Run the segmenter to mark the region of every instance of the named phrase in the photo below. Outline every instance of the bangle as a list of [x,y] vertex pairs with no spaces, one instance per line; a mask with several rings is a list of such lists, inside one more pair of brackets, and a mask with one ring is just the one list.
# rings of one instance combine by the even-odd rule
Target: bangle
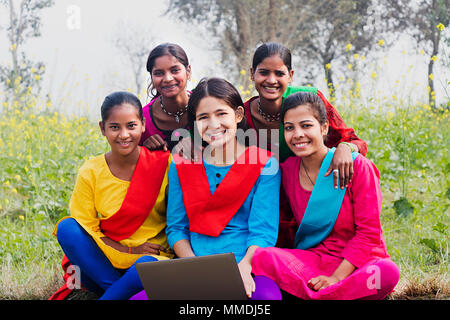
[[352,146],[354,145],[348,142],[340,142],[340,144],[342,144],[346,145],[350,148],[351,152],[358,152],[358,150],[355,150],[354,146]]
[[133,248],[129,247],[128,250],[128,254],[131,254],[131,249]]

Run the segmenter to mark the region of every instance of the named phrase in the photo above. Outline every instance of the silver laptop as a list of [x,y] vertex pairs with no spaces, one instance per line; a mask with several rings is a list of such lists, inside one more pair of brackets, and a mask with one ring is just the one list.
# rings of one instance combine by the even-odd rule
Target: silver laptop
[[213,255],[166,260],[141,263],[135,264],[143,286],[147,295],[150,300],[248,300],[243,283],[233,252]]

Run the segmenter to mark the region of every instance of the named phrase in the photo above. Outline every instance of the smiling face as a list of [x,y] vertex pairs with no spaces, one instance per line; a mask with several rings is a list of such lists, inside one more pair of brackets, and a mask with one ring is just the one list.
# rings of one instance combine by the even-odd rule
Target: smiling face
[[110,111],[106,120],[99,123],[102,133],[107,139],[113,153],[123,156],[127,156],[135,152],[139,152],[137,147],[142,134],[145,130],[145,126],[143,122],[140,118],[136,107],[128,103],[122,103],[124,104],[114,106]]
[[251,78],[255,84],[255,88],[261,97],[267,100],[276,100],[281,99],[284,92],[286,91],[287,87],[292,80],[293,74],[293,70],[289,71],[287,66],[284,63],[279,54],[275,54],[264,59],[258,64],[255,70],[251,69]]
[[243,107],[240,106],[236,111],[222,100],[211,96],[208,96],[201,99],[196,110],[195,118],[197,129],[202,139],[206,142],[213,148],[223,147],[236,139],[237,124],[242,121],[244,112]]
[[156,58],[151,73],[152,82],[153,86],[163,97],[172,98],[183,92],[185,92],[187,83],[190,77],[190,66],[186,67],[175,57],[169,54]]
[[321,125],[314,114],[313,111],[309,105],[300,105],[287,111],[284,117],[284,134],[286,142],[291,150],[296,156],[303,157],[311,156],[325,147],[324,142],[324,137],[328,132],[329,125],[328,121]]

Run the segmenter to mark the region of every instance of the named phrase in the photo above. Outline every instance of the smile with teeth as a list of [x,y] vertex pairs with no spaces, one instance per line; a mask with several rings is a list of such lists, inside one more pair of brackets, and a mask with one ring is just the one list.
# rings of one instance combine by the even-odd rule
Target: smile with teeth
[[211,140],[215,140],[219,138],[225,134],[226,130],[223,131],[215,133],[208,133],[207,135]]
[[171,90],[177,87],[177,85],[175,84],[173,85],[168,86],[164,86],[163,85],[162,90]]
[[266,85],[262,87],[265,88],[263,89],[270,91],[275,91],[279,90],[279,87],[277,86],[270,86]]
[[293,143],[294,147],[299,148],[300,148],[304,147],[310,143],[311,142],[300,142],[296,143]]
[[130,145],[132,143],[129,141],[119,141],[118,144],[122,147],[126,147]]

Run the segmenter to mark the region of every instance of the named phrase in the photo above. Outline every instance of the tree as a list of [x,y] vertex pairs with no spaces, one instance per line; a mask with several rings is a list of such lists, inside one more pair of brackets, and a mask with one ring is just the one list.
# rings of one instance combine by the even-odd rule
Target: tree
[[434,109],[436,108],[436,101],[434,81],[434,66],[438,55],[443,33],[444,27],[449,25],[450,19],[450,0],[422,0],[414,2],[406,0],[389,0],[396,3],[400,6],[397,11],[398,19],[403,23],[402,27],[410,32],[420,46],[421,45],[429,57],[427,77],[429,105]]
[[310,22],[309,26],[304,29],[304,36],[301,46],[297,48],[296,52],[301,56],[303,60],[312,64],[319,64],[324,72],[330,95],[334,96],[335,88],[333,80],[333,72],[337,65],[336,63],[331,64],[343,57],[349,49],[354,53],[364,54],[371,49],[379,32],[379,25],[371,24],[371,17],[373,17],[374,5],[373,1],[363,1],[343,0],[339,1],[317,0],[314,4],[310,4],[309,8],[306,13]]
[[349,0],[332,1],[328,0],[236,0],[232,1],[224,0],[171,0],[167,12],[172,13],[183,21],[204,23],[207,28],[212,31],[216,45],[220,47],[224,61],[234,63],[238,67],[237,71],[248,69],[254,49],[260,42],[275,41],[282,43],[300,56],[304,62],[308,62],[311,69],[319,66],[324,72],[332,95],[334,92],[332,61],[337,60],[345,54],[345,48],[347,44],[352,43],[354,53],[363,53],[369,51],[376,43],[381,32],[390,28],[389,10],[378,10],[381,5],[387,5],[380,0],[361,1]]
[[[277,41],[291,48],[298,47],[301,40],[301,26],[306,24],[304,12],[306,3],[313,0],[298,1],[294,0],[236,0],[232,1],[226,0],[170,0],[167,12],[173,14],[182,21],[192,23],[192,21],[203,24],[210,30],[215,44],[221,52],[222,61],[236,67],[230,68],[232,77],[238,80],[241,70],[248,70],[251,65],[252,55],[258,44],[269,41]],[[245,77],[242,84],[246,87],[250,81]]]
[[40,82],[45,71],[44,64],[40,62],[33,62],[27,59],[25,53],[21,50],[22,46],[28,38],[39,37],[41,24],[40,13],[42,9],[49,7],[54,4],[52,0],[23,0],[19,1],[9,0],[1,0],[0,3],[8,8],[9,23],[6,29],[8,39],[10,43],[9,50],[11,54],[12,64],[8,66],[0,66],[0,80],[5,84],[7,92],[16,100],[25,95],[31,88],[35,88],[38,92],[40,89]]
[[156,41],[150,31],[137,24],[127,23],[122,21],[118,25],[117,31],[114,34],[112,41],[115,46],[125,59],[127,63],[131,68],[135,85],[136,94],[141,94],[144,83],[145,85],[146,61],[151,49],[156,45]]

